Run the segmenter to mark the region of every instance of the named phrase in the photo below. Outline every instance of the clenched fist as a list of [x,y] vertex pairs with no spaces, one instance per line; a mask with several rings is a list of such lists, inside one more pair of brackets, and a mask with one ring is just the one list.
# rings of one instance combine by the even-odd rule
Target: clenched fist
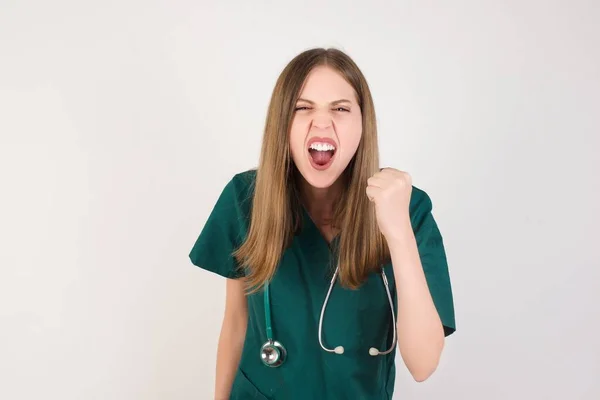
[[375,205],[377,220],[379,228],[386,239],[398,237],[410,223],[409,207],[412,190],[412,178],[408,173],[391,168],[384,168],[368,179],[367,184],[366,193],[368,197]]

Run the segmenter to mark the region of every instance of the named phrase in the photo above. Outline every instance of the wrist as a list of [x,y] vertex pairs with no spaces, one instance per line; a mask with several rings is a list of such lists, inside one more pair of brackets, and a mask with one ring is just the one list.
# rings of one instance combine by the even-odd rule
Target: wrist
[[405,245],[411,242],[414,238],[414,234],[410,220],[411,219],[407,219],[396,225],[396,229],[384,235],[388,244],[388,247],[390,247],[390,252],[392,247],[397,247]]

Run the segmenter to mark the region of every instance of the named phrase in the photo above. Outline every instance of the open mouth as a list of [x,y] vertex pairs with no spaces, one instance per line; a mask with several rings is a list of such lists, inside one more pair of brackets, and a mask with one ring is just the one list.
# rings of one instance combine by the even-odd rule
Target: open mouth
[[336,153],[336,148],[335,143],[331,140],[321,140],[317,139],[311,141],[308,147],[308,151],[310,160],[313,167],[320,170],[326,169],[332,162]]

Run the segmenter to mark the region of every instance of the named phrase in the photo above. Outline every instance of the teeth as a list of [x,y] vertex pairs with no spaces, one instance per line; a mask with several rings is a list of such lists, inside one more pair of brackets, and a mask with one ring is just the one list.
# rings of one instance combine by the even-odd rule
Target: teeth
[[328,143],[324,143],[316,142],[310,145],[310,149],[320,151],[335,151],[335,147],[332,145]]

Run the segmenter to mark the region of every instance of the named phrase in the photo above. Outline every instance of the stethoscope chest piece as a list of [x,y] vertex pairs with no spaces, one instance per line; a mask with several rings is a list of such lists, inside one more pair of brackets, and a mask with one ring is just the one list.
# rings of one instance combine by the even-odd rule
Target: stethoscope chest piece
[[270,367],[277,367],[283,364],[286,358],[287,354],[285,349],[282,344],[277,341],[269,340],[261,347],[260,353],[263,364]]

